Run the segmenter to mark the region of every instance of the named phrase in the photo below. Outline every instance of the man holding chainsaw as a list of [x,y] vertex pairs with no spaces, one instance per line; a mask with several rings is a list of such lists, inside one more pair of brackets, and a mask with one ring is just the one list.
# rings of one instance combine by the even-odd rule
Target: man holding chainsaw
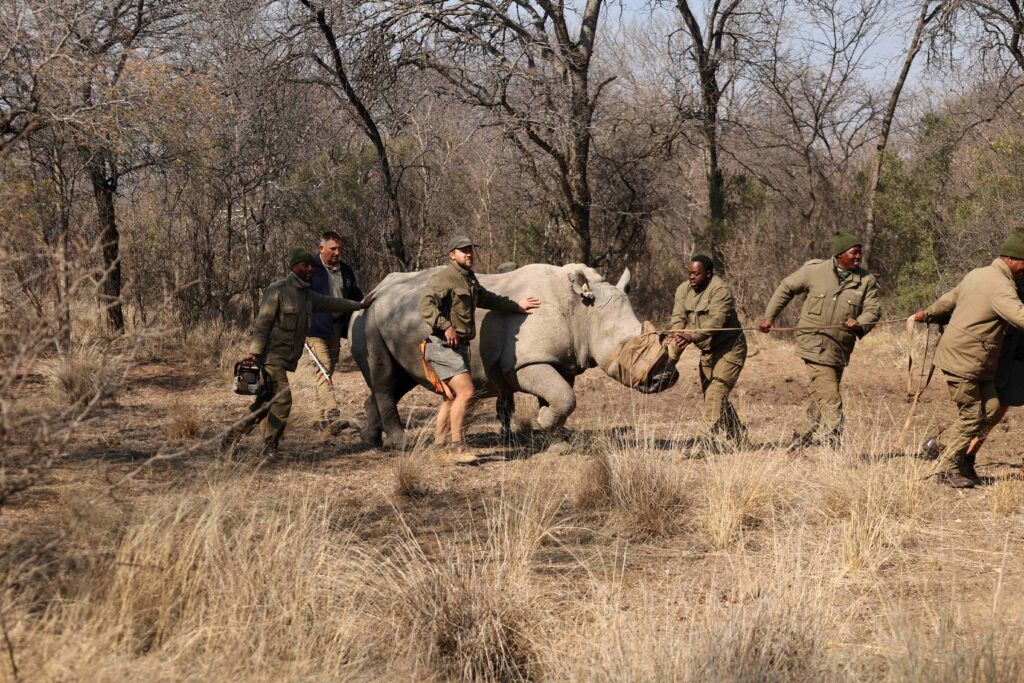
[[[333,390],[332,377],[339,360],[341,340],[347,338],[351,313],[318,312],[313,314],[306,340],[305,362],[316,378],[316,395],[320,417],[317,428],[336,431],[349,426],[348,421],[342,420],[337,400]],[[357,283],[354,272],[350,265],[341,260],[341,236],[333,231],[326,231],[321,236],[318,255],[314,258],[314,270],[310,285],[311,291],[321,295],[358,301],[364,296]]]
[[537,298],[527,297],[518,302],[484,289],[479,283],[473,270],[476,244],[467,237],[459,235],[448,242],[447,249],[449,262],[428,281],[419,305],[419,313],[430,329],[430,336],[424,348],[424,359],[436,376],[444,396],[436,421],[435,446],[443,446],[450,426],[451,443],[446,456],[440,459],[455,463],[475,462],[478,458],[467,450],[463,441],[463,424],[466,410],[475,390],[470,373],[470,342],[476,334],[475,312],[477,307],[512,313],[528,314],[542,303]]
[[915,314],[914,319],[919,322],[942,322],[948,319],[947,327],[936,349],[934,363],[945,375],[951,399],[957,405],[958,419],[947,432],[952,435],[939,457],[941,481],[955,488],[972,488],[979,480],[974,463],[977,448],[971,450],[972,441],[984,439],[989,428],[1001,414],[996,384],[997,371],[1008,324],[1024,330],[1024,305],[1019,298],[1016,285],[1024,278],[1024,230],[1016,230],[1006,239],[999,252],[1000,256],[988,266],[973,270],[952,290],[941,297],[928,308]]
[[764,334],[773,330],[775,320],[794,297],[802,294],[806,295],[800,315],[796,338],[797,354],[804,362],[810,382],[806,429],[795,436],[788,449],[793,452],[810,445],[838,446],[845,423],[840,386],[841,380],[857,340],[869,332],[880,317],[880,301],[876,278],[860,266],[862,259],[862,243],[858,237],[838,232],[832,240],[831,258],[809,261],[782,281],[771,298],[758,329]]
[[243,361],[263,364],[269,380],[249,409],[250,413],[225,436],[221,446],[226,450],[262,421],[264,440],[262,454],[268,457],[276,456],[279,441],[286,427],[291,405],[291,396],[287,374],[294,371],[301,356],[313,313],[321,312],[338,313],[349,313],[369,307],[374,298],[373,292],[360,302],[340,298],[324,296],[311,291],[310,285],[314,271],[314,255],[303,249],[292,249],[289,254],[290,275],[266,287],[252,333],[249,353]]
[[[688,268],[688,279],[677,288],[671,322],[672,333],[665,339],[673,362],[678,360],[684,348],[691,344],[700,350],[700,384],[704,400],[702,416],[703,430],[694,447],[702,451],[716,451],[725,446],[742,447],[746,441],[745,430],[729,398],[743,368],[747,352],[746,340],[740,326],[733,295],[729,287],[715,274],[712,259],[703,255],[692,256]],[[730,330],[715,331],[715,328],[734,328]]]

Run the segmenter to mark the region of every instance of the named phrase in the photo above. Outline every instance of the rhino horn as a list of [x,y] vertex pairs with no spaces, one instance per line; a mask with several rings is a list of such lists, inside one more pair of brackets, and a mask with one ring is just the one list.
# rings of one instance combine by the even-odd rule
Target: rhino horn
[[629,292],[631,280],[631,273],[630,268],[626,267],[621,275],[619,280],[616,284],[616,287],[625,293]]

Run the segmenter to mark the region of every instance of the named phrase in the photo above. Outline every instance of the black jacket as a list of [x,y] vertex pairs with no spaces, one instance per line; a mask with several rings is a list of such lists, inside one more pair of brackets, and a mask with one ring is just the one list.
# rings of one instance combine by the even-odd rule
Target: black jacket
[[[307,336],[329,338],[333,336],[335,323],[335,313],[314,313]],[[314,260],[314,272],[310,287],[313,292],[331,297],[330,276],[319,255],[315,255]],[[357,283],[354,272],[348,264],[342,261],[337,265],[344,278],[343,291],[343,298],[361,302],[364,296]],[[342,338],[347,338],[351,313],[345,313],[338,318]]]

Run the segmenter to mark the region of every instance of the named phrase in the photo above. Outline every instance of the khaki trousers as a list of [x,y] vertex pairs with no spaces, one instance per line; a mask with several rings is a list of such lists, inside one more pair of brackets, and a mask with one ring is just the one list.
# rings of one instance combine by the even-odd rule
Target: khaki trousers
[[747,349],[744,337],[740,336],[731,346],[702,353],[699,366],[701,391],[704,397],[702,416],[705,435],[718,437],[723,436],[733,440],[741,440],[745,434],[745,430],[733,405],[729,399],[729,395],[736,384],[745,362]]
[[809,398],[806,410],[806,425],[804,436],[812,438],[815,442],[824,443],[837,440],[842,434],[845,423],[840,385],[845,368],[819,364],[804,359],[810,385]]
[[[333,389],[328,383],[324,375],[313,361],[308,352],[304,350],[303,354],[304,362],[314,374],[316,385],[316,398],[321,420],[329,419],[331,411],[338,411],[339,407]],[[306,341],[328,373],[332,377],[338,363],[340,351],[340,337],[323,338],[319,337],[307,337]]]
[[960,377],[944,372],[951,399],[956,405],[958,410],[957,420],[946,432],[949,436],[945,447],[939,459],[940,465],[945,472],[958,472],[966,463],[967,450],[972,439],[984,435],[989,425],[1000,406],[994,380],[979,381]]
[[265,442],[276,446],[284,433],[292,404],[292,397],[286,371],[281,366],[266,364],[266,369],[270,377],[270,382],[266,391],[256,397],[255,401],[249,408],[250,414],[233,429],[236,440],[251,432],[256,425],[263,421],[263,434]]

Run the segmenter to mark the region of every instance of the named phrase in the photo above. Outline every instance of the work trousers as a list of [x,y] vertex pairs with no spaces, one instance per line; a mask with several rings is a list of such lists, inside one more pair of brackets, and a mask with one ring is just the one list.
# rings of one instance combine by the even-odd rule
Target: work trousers
[[984,436],[1000,406],[994,380],[976,380],[964,378],[944,372],[951,399],[956,404],[958,412],[957,421],[945,431],[949,436],[945,447],[939,459],[942,470],[946,472],[958,473],[967,465],[966,456],[972,438]]
[[720,349],[714,349],[702,353],[699,364],[700,384],[704,399],[702,415],[705,437],[724,438],[739,442],[745,435],[745,430],[735,409],[729,398],[731,391],[736,384],[744,365],[747,352],[746,342],[744,336],[739,336],[733,344]]
[[[339,406],[334,392],[327,379],[310,356],[308,351],[304,351],[303,357],[305,363],[312,372],[315,378],[317,404],[321,420],[331,419],[332,415],[338,415]],[[339,360],[341,338],[336,336],[331,338],[317,337],[307,337],[306,342],[316,355],[320,362],[326,370],[328,375],[332,377]]]
[[270,379],[265,391],[258,395],[249,408],[250,414],[234,428],[235,440],[251,432],[256,425],[263,421],[263,435],[266,443],[276,446],[284,433],[292,404],[292,397],[286,371],[281,366],[268,364],[265,367]]
[[837,443],[842,434],[845,423],[842,398],[840,388],[844,367],[824,365],[804,360],[808,375],[810,388],[806,412],[806,424],[803,435],[817,443],[824,444]]

